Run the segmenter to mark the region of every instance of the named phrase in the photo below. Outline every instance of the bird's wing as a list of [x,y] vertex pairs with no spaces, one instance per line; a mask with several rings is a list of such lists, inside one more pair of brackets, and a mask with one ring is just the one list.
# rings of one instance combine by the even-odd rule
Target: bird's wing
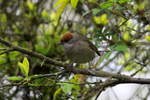
[[92,43],[88,40],[89,45],[92,49],[93,50],[100,56],[102,55],[100,53],[94,44],[93,46],[93,43]]
[[100,52],[98,50],[94,44],[93,46],[93,43],[89,41],[87,37],[83,36],[82,36],[84,40],[88,42],[89,46],[90,48],[91,46],[91,49],[95,51],[99,56],[101,56]]

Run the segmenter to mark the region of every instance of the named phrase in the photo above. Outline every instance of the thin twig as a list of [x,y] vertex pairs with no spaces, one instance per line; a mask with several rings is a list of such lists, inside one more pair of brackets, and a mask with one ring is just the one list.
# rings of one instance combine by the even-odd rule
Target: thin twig
[[96,96],[95,100],[98,100],[98,98],[103,90],[104,90],[105,87],[101,87],[99,90],[97,95]]
[[78,85],[84,85],[89,84],[87,85],[94,84],[100,84],[102,82],[87,82],[81,83],[69,82],[64,81],[61,81],[57,82],[58,84],[61,83],[65,83]]
[[117,56],[121,53],[120,52],[116,52],[118,53],[113,57],[110,59],[99,68],[99,69],[103,69],[105,67],[117,57],[119,57]]
[[1,50],[3,51],[8,49],[4,48],[0,48],[0,50]]
[[0,53],[0,55],[10,52],[15,51],[15,49],[8,49],[4,50],[4,51]]
[[31,76],[31,79],[35,79],[39,78],[48,77],[58,76],[64,73],[64,71],[59,72],[50,74],[40,74]]

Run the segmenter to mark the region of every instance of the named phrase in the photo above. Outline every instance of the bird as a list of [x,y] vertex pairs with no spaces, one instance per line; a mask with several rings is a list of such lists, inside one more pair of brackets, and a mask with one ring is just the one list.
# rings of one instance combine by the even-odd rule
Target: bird
[[86,63],[91,61],[95,58],[96,54],[99,56],[101,56],[100,52],[98,50],[94,44],[88,40],[88,38],[76,32],[67,32],[61,37],[60,42],[60,46],[61,44],[64,48],[65,55],[66,55],[68,59],[69,59],[74,63],[81,64]]

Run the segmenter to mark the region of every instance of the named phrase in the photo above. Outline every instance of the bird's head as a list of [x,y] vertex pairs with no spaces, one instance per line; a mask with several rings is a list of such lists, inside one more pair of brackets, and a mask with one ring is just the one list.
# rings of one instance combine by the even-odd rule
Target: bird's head
[[69,32],[68,32],[64,34],[61,38],[60,44],[63,45],[66,43],[67,43],[71,40],[73,39],[73,33]]

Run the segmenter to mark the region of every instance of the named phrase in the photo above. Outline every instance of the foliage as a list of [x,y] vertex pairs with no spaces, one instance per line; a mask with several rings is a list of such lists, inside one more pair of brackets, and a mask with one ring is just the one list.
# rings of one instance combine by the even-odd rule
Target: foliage
[[27,77],[28,77],[29,69],[29,63],[27,58],[24,58],[23,62],[21,63],[22,62],[18,62],[18,64],[22,73]]
[[[136,75],[141,75],[149,73],[149,69],[150,49],[149,44],[150,46],[150,24],[149,26],[150,20],[150,9],[148,0],[0,0],[0,37],[7,41],[11,42],[13,45],[23,47],[30,51],[34,51],[50,57],[51,59],[63,62],[69,62],[66,58],[62,47],[58,45],[60,41],[60,37],[66,32],[71,31],[76,31],[88,37],[90,41],[94,43],[99,50],[102,50],[102,55],[96,62],[93,68],[99,71],[101,70],[105,70],[109,72],[120,73],[132,73],[131,76]],[[44,59],[40,60],[36,58],[30,57],[30,55],[26,55],[0,44],[0,77],[1,81],[0,86],[0,100],[8,100],[17,99],[19,94],[22,100],[32,100],[30,99],[39,100],[68,100],[72,99],[75,100],[79,100],[85,96],[84,100],[90,100],[95,97],[96,94],[98,94],[98,90],[94,90],[95,87],[98,87],[97,82],[101,83],[103,80],[103,78],[96,78],[91,76],[79,75],[75,75],[69,72],[61,73],[65,70],[61,66],[50,64]],[[87,64],[77,67],[79,68],[87,68]],[[88,68],[92,68],[89,65]]]

